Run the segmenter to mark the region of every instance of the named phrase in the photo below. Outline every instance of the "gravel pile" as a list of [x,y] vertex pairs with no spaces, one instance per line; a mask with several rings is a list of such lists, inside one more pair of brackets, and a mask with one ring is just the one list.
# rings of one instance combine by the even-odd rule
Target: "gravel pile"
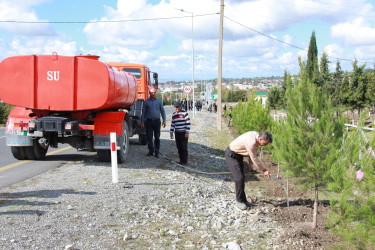
[[[0,190],[0,245],[2,249],[188,249],[278,249],[283,247],[276,245],[277,240],[284,230],[266,215],[274,207],[258,206],[246,211],[241,211],[234,205],[234,186],[230,175],[212,175],[196,174],[175,165],[165,158],[146,157],[147,146],[140,146],[136,144],[137,139],[132,139],[129,160],[124,164],[119,165],[119,184],[112,184],[111,164],[97,162],[94,155],[78,162],[70,162],[59,168],[22,182]],[[189,167],[202,171],[213,172],[228,171],[223,156],[223,151],[213,147],[210,135],[230,136],[224,125],[223,132],[216,132],[216,114],[202,111],[192,118],[192,128],[189,144]],[[178,161],[178,156],[174,141],[169,139],[169,125],[161,133],[161,152],[173,161]]]

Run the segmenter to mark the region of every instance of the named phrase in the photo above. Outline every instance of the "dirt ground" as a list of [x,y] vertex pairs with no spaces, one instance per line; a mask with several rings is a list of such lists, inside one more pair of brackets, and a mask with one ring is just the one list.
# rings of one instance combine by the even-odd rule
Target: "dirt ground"
[[[313,213],[313,202],[310,191],[303,192],[294,184],[295,180],[291,179],[287,180],[280,174],[278,179],[288,188],[289,204],[289,209],[286,203],[286,194],[282,186],[273,180],[266,178],[261,175],[255,177],[261,181],[249,181],[245,183],[253,190],[254,186],[262,189],[267,198],[262,199],[250,196],[259,206],[270,204],[275,208],[269,210],[268,214],[284,227],[285,231],[284,235],[279,239],[281,245],[290,249],[330,249],[338,246],[337,244],[341,241],[339,237],[331,233],[325,225],[325,221],[330,210],[329,201],[325,200],[320,200],[318,210],[318,225],[317,229],[312,229]],[[272,175],[276,177],[277,170],[277,166],[266,156],[263,162],[267,168],[271,171]]]
[[[285,233],[279,239],[279,244],[287,249],[326,249],[339,248],[343,247],[348,250],[348,246],[343,246],[342,240],[338,236],[331,233],[325,224],[327,214],[331,211],[328,200],[320,200],[318,210],[318,225],[317,229],[312,229],[313,213],[313,201],[311,198],[313,193],[310,191],[301,191],[299,187],[295,185],[296,179],[285,179],[280,172],[278,176],[278,167],[276,163],[272,162],[270,155],[265,154],[262,161],[266,168],[270,170],[272,175],[278,179],[288,189],[289,203],[289,208],[287,207],[285,191],[281,185],[271,178],[269,179],[260,174],[247,176],[246,183],[246,190],[254,191],[246,194],[257,206],[271,207],[271,209],[267,209],[267,214],[284,227]],[[234,128],[230,126],[230,130],[233,136],[237,136]],[[258,190],[261,190],[263,197],[257,196]]]

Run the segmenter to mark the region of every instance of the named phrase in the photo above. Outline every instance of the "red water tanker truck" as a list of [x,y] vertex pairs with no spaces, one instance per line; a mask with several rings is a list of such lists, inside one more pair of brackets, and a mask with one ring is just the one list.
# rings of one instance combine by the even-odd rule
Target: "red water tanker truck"
[[[49,147],[57,148],[59,143],[66,143],[77,149],[96,151],[99,161],[110,161],[110,132],[116,132],[118,161],[122,163],[126,161],[129,149],[129,137],[139,134],[139,144],[146,145],[147,141],[145,131],[140,129],[143,102],[148,96],[149,88],[158,88],[157,74],[151,72],[145,65],[124,63],[105,63],[98,60],[99,56],[62,56],[54,53],[50,55],[31,55],[10,57],[3,60],[0,64],[0,99],[5,103],[16,106],[9,115],[6,127],[6,142],[15,158],[21,160],[40,160],[44,158]],[[151,73],[153,78],[151,82]]]

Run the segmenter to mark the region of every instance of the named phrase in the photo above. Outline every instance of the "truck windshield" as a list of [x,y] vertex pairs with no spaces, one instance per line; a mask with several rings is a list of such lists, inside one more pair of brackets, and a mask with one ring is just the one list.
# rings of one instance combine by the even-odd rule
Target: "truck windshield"
[[132,74],[138,79],[142,78],[141,77],[141,69],[127,68],[123,68],[123,72],[124,71],[128,72]]

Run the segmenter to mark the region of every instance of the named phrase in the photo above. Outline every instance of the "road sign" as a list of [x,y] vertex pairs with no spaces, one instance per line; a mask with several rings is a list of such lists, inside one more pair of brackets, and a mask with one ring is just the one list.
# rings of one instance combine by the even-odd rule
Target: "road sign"
[[184,93],[189,94],[192,90],[192,89],[190,85],[185,85],[183,88]]

